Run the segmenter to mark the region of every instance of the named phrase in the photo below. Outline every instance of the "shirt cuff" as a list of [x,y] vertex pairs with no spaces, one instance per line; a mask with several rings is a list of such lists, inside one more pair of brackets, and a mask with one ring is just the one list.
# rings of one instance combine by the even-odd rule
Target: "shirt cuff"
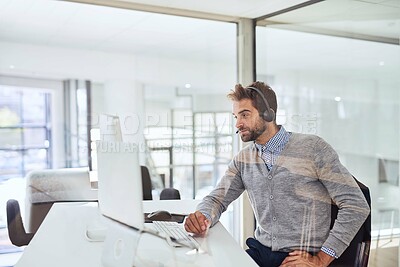
[[321,248],[321,252],[322,251],[330,256],[335,258],[336,260],[338,257],[333,249],[325,247],[326,246],[322,246]]
[[207,219],[210,223],[212,223],[212,219],[210,215],[207,213],[203,213],[202,211],[203,214]]

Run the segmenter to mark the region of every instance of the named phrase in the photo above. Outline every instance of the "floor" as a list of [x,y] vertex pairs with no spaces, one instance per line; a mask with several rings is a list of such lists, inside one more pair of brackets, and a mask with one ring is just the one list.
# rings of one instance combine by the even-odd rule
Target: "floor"
[[379,242],[373,241],[371,242],[371,246],[369,262],[368,267],[400,267],[399,258],[399,242],[400,238],[393,238],[391,241],[389,237],[385,239],[380,239]]
[[20,202],[20,206],[22,215],[24,214],[24,208],[25,180],[21,178],[14,178],[0,183],[0,267],[13,266],[19,259],[23,252],[23,248],[19,248],[12,245],[8,237],[8,232],[6,227],[7,223],[6,212],[6,204],[7,200],[12,198],[16,199]]
[[16,265],[15,264],[19,259],[23,252],[23,248],[16,247],[12,245],[8,237],[8,235],[7,228],[1,228],[0,231],[0,267],[12,266]]

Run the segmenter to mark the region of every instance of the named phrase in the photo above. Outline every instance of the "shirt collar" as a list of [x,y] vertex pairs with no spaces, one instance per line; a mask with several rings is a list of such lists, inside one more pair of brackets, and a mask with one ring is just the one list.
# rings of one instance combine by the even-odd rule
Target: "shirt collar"
[[289,139],[290,133],[286,131],[284,127],[280,125],[280,129],[265,145],[254,143],[259,152],[262,153],[263,150],[267,150],[271,152],[277,151],[279,147],[286,145]]

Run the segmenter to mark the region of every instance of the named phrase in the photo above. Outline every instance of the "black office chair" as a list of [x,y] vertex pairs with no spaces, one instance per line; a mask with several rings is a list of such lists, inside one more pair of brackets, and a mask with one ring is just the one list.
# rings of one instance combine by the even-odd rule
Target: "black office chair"
[[[145,166],[141,166],[142,185],[143,193],[143,200],[152,200],[152,184],[150,174],[148,168]],[[171,188],[166,188],[161,191],[160,196],[160,200],[165,200],[180,199],[180,193],[177,189]]]
[[33,237],[35,233],[26,233],[23,223],[20,211],[20,207],[18,201],[14,199],[11,199],[7,201],[6,207],[7,217],[8,231],[9,237],[12,243],[17,246],[21,246],[28,245],[30,241]]
[[160,194],[160,200],[164,200],[181,199],[179,190],[172,188],[164,188]]
[[20,206],[17,200],[13,199],[8,200],[6,204],[7,221],[9,238],[14,245],[19,246],[27,245],[30,241],[41,224],[54,203],[58,202],[73,201],[97,201],[97,194],[91,190],[88,170],[84,168],[72,168],[70,169],[38,170],[32,171],[25,176],[26,182],[25,210],[26,216],[23,222],[20,211]]
[[142,185],[143,193],[143,200],[152,200],[152,184],[150,174],[148,168],[145,166],[141,166]]
[[[23,222],[20,211],[20,207],[18,201],[14,199],[7,200],[6,208],[8,229],[9,237],[12,243],[17,246],[21,246],[28,245],[30,241],[33,237],[37,229],[40,225],[46,216],[55,201],[52,201],[44,203],[40,203],[39,207],[35,207],[30,214],[35,217],[35,227],[32,227],[34,232],[30,233],[27,233],[25,228]],[[150,175],[148,170],[146,166],[141,166],[141,170],[143,191],[143,200],[152,200],[152,187]],[[166,188],[161,192],[160,199],[164,200],[167,199],[180,199],[180,195],[178,190],[171,188]]]
[[[348,247],[339,258],[333,261],[329,266],[340,267],[366,267],[368,264],[370,248],[371,240],[371,212],[364,223],[359,230],[356,235],[353,239]],[[370,193],[368,187],[360,182],[353,176],[363,193],[371,209],[371,202]],[[331,227],[332,229],[335,219],[337,218],[338,208],[336,205],[332,205],[331,214]]]

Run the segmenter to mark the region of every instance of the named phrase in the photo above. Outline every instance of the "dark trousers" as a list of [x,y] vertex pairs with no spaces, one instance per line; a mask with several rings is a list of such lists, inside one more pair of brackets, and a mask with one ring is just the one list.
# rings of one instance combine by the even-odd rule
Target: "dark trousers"
[[247,246],[250,248],[246,250],[246,251],[257,264],[262,267],[278,267],[286,257],[289,254],[286,252],[271,251],[271,249],[261,244],[260,242],[253,238],[248,238],[246,241]]

